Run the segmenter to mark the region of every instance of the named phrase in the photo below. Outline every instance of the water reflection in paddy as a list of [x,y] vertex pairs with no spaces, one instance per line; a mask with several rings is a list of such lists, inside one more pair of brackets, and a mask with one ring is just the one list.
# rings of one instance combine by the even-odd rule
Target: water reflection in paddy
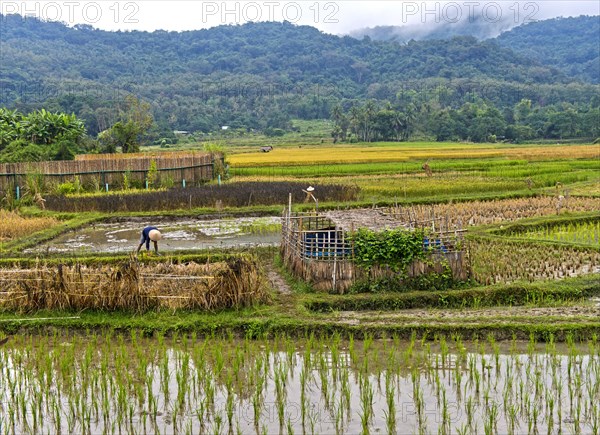
[[0,349],[1,374],[0,395],[0,425],[8,430],[36,432],[225,433],[522,433],[598,433],[600,388],[600,355],[597,341],[581,346],[513,342],[503,348],[492,340],[475,343],[441,339],[434,343],[416,341],[386,340],[345,341],[337,337],[269,340],[197,339],[192,336],[150,340],[106,335],[89,338],[48,336],[12,337],[8,345]]
[[280,237],[280,217],[242,217],[240,218],[227,218],[206,220],[185,218],[155,218],[151,220],[137,218],[114,220],[96,223],[77,230],[63,234],[50,241],[29,250],[29,252],[128,252],[136,248],[139,241],[141,231],[145,225],[154,225],[160,228],[163,236],[158,248],[162,251],[221,248],[233,248],[278,245]]

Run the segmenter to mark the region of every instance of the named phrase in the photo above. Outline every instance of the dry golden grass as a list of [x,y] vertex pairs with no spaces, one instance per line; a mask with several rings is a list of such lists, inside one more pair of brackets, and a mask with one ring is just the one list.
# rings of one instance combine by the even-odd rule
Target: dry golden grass
[[0,301],[0,307],[7,310],[28,312],[44,309],[77,310],[92,309],[143,312],[154,309],[190,309],[213,310],[228,308],[237,308],[268,301],[269,297],[263,276],[256,261],[245,258],[210,264],[194,264],[178,265],[167,263],[156,265],[141,265],[133,258],[128,262],[115,266],[90,267],[78,265],[71,267],[61,265],[49,267],[41,266],[34,269],[16,270],[0,270],[0,280],[3,290],[3,297]]
[[600,200],[594,198],[572,197],[559,203],[558,198],[551,196],[540,197],[522,198],[487,201],[475,201],[450,204],[416,205],[392,207],[387,210],[390,214],[399,218],[410,216],[424,222],[430,220],[432,216],[447,219],[450,226],[463,226],[491,224],[518,220],[525,218],[539,217],[566,213],[591,212],[600,209]]
[[520,280],[525,280],[531,282],[544,279],[559,279],[578,276],[591,273],[597,273],[600,268],[600,252],[567,246],[552,246],[532,244],[524,244],[519,241],[512,241],[481,239],[468,241],[469,255],[472,261],[473,278],[478,282],[487,285],[497,283],[508,283]]
[[597,145],[545,146],[532,146],[522,145],[511,147],[502,147],[491,144],[474,145],[470,144],[457,144],[451,147],[447,146],[441,147],[433,143],[428,147],[413,147],[409,144],[398,143],[398,145],[365,147],[361,146],[335,146],[295,148],[278,148],[268,153],[257,152],[236,154],[232,154],[228,159],[233,166],[313,164],[337,163],[396,162],[412,160],[445,159],[495,158],[504,157],[518,159],[526,159],[532,161],[553,159],[600,158],[600,149]]
[[33,233],[59,224],[57,219],[50,217],[24,217],[15,212],[0,209],[0,241],[6,241],[29,235]]

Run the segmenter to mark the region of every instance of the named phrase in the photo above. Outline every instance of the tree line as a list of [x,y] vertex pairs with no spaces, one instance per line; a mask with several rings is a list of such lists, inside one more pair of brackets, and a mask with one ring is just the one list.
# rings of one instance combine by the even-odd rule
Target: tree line
[[42,161],[49,160],[71,160],[79,153],[113,153],[119,151],[126,153],[139,151],[141,143],[146,143],[151,134],[154,123],[149,104],[144,102],[133,96],[128,96],[120,107],[118,120],[112,125],[94,138],[87,135],[84,122],[74,114],[49,111],[45,109],[36,110],[26,114],[19,111],[0,107],[0,162]]
[[5,162],[52,160],[69,160],[74,158],[75,154],[79,151],[86,132],[84,124],[74,114],[56,113],[50,112],[43,109],[24,114],[18,111],[0,107],[0,161]]
[[415,137],[445,141],[460,141],[487,142],[506,141],[518,143],[534,139],[563,139],[582,138],[593,139],[600,138],[600,97],[587,105],[577,105],[566,103],[544,106],[537,105],[528,99],[523,99],[511,108],[501,110],[490,102],[480,99],[474,102],[467,102],[456,108],[427,103],[420,104],[413,102],[395,107],[389,101],[382,105],[373,99],[362,103],[354,103],[345,110],[341,104],[334,105],[331,112],[333,127],[331,134],[334,142],[343,141],[405,141]]

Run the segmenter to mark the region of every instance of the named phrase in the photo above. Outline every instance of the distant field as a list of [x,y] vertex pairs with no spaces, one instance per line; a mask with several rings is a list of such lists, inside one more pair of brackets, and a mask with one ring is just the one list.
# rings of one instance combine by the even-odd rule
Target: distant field
[[[596,145],[525,145],[434,143],[386,143],[336,146],[328,145],[305,147],[286,147],[276,148],[269,153],[249,152],[234,153],[229,156],[230,174],[235,180],[280,181],[302,180],[310,184],[354,184],[361,187],[361,201],[395,200],[471,198],[513,195],[525,195],[541,192],[555,194],[558,185],[559,194],[584,194],[590,196],[600,196],[600,177],[597,170],[600,148]],[[426,161],[432,171],[429,177],[423,168]]]
[[596,145],[575,145],[561,146],[553,145],[535,146],[480,144],[435,143],[393,143],[389,144],[375,144],[371,146],[338,146],[332,145],[295,148],[281,147],[267,153],[258,151],[232,154],[229,158],[230,163],[236,167],[275,165],[297,165],[321,163],[356,163],[379,162],[400,162],[420,160],[473,159],[505,158],[535,161],[540,160],[596,158],[600,158],[600,148]]

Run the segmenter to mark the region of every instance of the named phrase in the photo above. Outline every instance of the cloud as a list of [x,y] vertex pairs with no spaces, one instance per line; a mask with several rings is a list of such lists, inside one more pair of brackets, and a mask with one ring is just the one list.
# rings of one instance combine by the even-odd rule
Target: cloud
[[250,21],[289,21],[297,24],[310,25],[331,34],[348,34],[354,30],[380,26],[423,26],[431,30],[437,24],[449,24],[468,23],[479,28],[479,33],[484,32],[483,26],[489,26],[491,32],[498,28],[498,23],[517,25],[532,19],[537,20],[561,16],[600,15],[600,2],[595,1],[473,1],[469,0],[449,1],[356,1],[352,0],[320,1],[309,0],[291,1],[264,0],[250,1],[147,0],[127,1],[49,1],[44,0],[32,2],[1,0],[0,5],[0,14],[17,13],[24,15],[34,15],[45,20],[65,22],[69,25],[86,24],[105,30],[164,30],[173,31],[194,30],[226,24],[243,24]]

